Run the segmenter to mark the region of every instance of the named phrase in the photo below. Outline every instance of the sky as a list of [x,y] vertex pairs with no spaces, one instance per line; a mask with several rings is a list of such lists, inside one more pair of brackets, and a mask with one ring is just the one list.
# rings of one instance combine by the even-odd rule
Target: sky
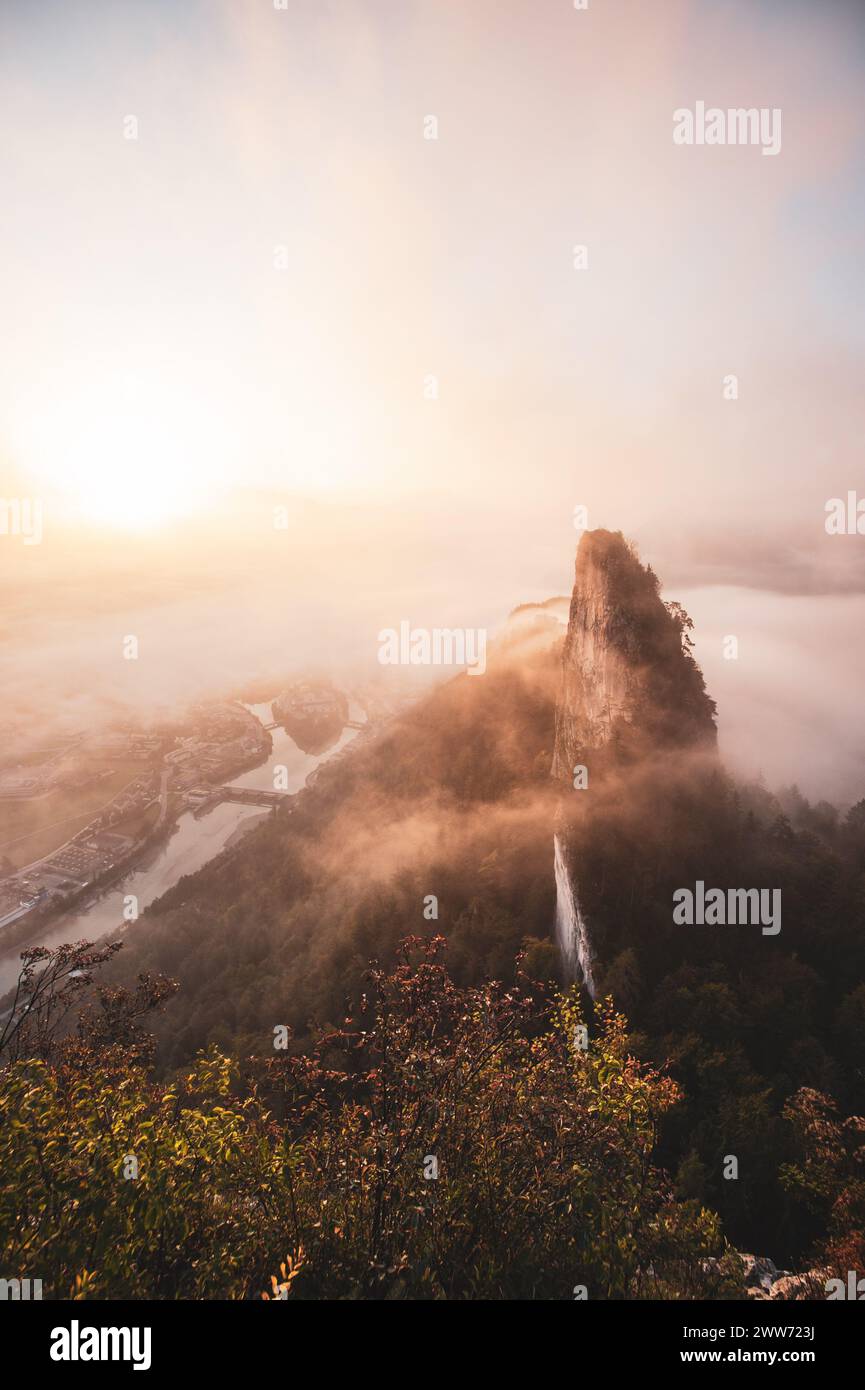
[[[862,489],[863,245],[865,238],[865,7],[836,0],[588,0],[399,0],[189,0],[4,0],[0,7],[0,303],[0,496],[42,499],[45,533],[39,547],[0,535],[6,644],[17,710],[55,681],[82,713],[96,690],[130,700],[129,673],[117,667],[115,633],[147,628],[157,655],[138,693],[176,695],[283,656],[345,662],[368,653],[382,623],[496,625],[514,604],[570,591],[577,504],[588,507],[589,524],[624,530],[694,616],[700,658],[720,708],[722,747],[733,765],[850,801],[865,792],[865,748],[855,693],[865,674],[857,643],[865,611],[864,537],[825,534],[825,501]],[[674,145],[674,110],[706,106],[781,109],[782,148]],[[721,655],[727,634],[740,637],[737,662]],[[274,506],[286,507],[288,529],[273,534]],[[724,399],[727,375],[738,378],[738,399]]]

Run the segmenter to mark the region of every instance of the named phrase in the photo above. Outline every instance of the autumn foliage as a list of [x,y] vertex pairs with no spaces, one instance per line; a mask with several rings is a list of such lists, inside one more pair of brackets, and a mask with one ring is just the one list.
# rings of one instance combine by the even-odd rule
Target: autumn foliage
[[[560,995],[518,973],[515,986],[457,987],[444,966],[442,941],[408,940],[393,971],[371,968],[365,995],[341,1029],[320,1035],[312,1046],[237,1065],[213,1050],[166,1084],[156,1081],[141,1047],[108,1042],[99,1026],[100,1003],[122,1035],[122,1016],[163,998],[165,985],[146,981],[124,1001],[116,990],[79,1015],[75,1030],[34,1029],[43,1055],[11,1056],[0,1069],[0,1164],[7,1179],[0,1202],[0,1244],[7,1273],[42,1278],[49,1297],[141,1298],[523,1298],[724,1296],[737,1286],[704,1257],[724,1254],[718,1219],[695,1203],[677,1201],[652,1161],[657,1122],[679,1099],[674,1082],[630,1057],[624,1019],[608,1006],[586,1040],[576,994]],[[82,991],[73,963],[57,987]],[[66,1017],[60,1001],[51,1016]]]

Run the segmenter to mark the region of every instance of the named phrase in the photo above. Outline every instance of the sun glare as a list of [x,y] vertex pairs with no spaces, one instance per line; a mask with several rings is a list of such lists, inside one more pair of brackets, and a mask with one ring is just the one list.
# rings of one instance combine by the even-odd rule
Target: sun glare
[[105,428],[82,442],[82,452],[69,460],[71,466],[64,482],[71,484],[71,500],[88,520],[123,528],[148,529],[168,521],[195,508],[199,490],[193,483],[194,466],[183,446],[171,434],[146,422],[104,421]]
[[64,498],[72,512],[91,522],[122,529],[152,529],[201,507],[213,487],[215,444],[212,426],[181,397],[141,382],[127,380],[109,385],[96,401],[83,395],[62,401],[30,431],[27,454],[46,483]]

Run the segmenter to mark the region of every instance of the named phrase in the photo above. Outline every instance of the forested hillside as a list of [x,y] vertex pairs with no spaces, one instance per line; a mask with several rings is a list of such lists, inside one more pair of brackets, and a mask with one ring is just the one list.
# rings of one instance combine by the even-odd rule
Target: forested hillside
[[[630,1018],[633,1048],[682,1084],[684,1099],[661,1125],[659,1154],[683,1194],[719,1209],[730,1238],[789,1262],[802,1257],[811,1238],[825,1229],[826,1210],[793,1202],[778,1180],[782,1164],[796,1157],[792,1131],[781,1115],[792,1095],[803,1086],[835,1098],[843,1114],[865,1109],[865,816],[861,805],[844,818],[824,805],[813,809],[794,789],[780,801],[759,785],[737,786],[720,768],[670,756],[642,761],[592,789],[576,833],[584,904],[599,951],[599,998],[608,993]],[[269,1055],[275,1026],[291,1026],[298,1051],[311,1025],[337,1025],[353,1011],[369,957],[388,963],[405,935],[445,935],[452,977],[461,985],[513,979],[515,955],[524,948],[534,977],[553,979],[559,968],[551,934],[554,911],[551,835],[557,808],[549,776],[560,651],[556,645],[508,650],[481,681],[462,676],[438,689],[373,743],[324,772],[290,815],[278,814],[234,850],[172,890],[127,933],[121,975],[154,969],[177,979],[181,987],[158,1028],[160,1068],[169,1072],[210,1042],[242,1055]],[[783,930],[771,940],[752,927],[673,927],[670,894],[698,877],[710,883],[775,884],[783,889]],[[722,1177],[727,1154],[739,1157],[738,1181]],[[437,899],[438,918],[424,916],[429,894]]]
[[[556,968],[550,930],[554,909],[550,840],[555,793],[549,777],[558,653],[547,647],[525,658],[525,643],[508,653],[479,680],[464,675],[444,685],[393,724],[379,739],[322,771],[288,814],[280,813],[196,876],[182,881],[125,934],[124,974],[154,968],[179,979],[183,998],[169,1009],[161,1036],[161,1058],[167,1066],[185,1061],[207,1041],[256,1052],[269,1048],[275,1024],[288,1024],[302,1032],[309,1022],[339,1022],[371,956],[387,960],[404,935],[446,933],[450,967],[457,980],[512,979],[516,951],[536,937],[533,965],[547,976]],[[425,914],[425,898],[437,898],[437,918]]]

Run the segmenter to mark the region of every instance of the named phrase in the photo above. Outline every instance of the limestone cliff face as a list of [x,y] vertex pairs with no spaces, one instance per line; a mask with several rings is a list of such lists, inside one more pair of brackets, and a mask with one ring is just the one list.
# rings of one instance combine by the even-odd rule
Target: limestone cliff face
[[660,599],[658,578],[639,559],[620,533],[598,530],[583,533],[578,549],[574,587],[563,654],[562,683],[557,707],[553,775],[570,782],[575,765],[614,761],[642,756],[670,747],[715,747],[714,703],[706,694],[703,678],[683,640],[682,624]]

